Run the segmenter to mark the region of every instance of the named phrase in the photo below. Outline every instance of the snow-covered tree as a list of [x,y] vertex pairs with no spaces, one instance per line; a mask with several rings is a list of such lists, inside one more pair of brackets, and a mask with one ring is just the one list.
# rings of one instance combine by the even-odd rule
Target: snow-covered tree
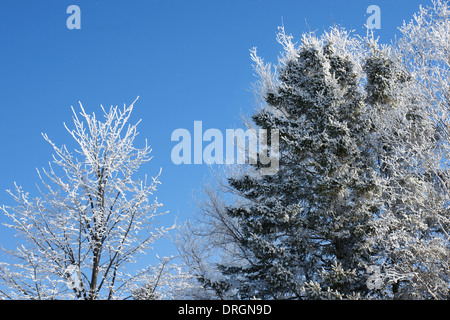
[[392,45],[381,45],[370,35],[365,39],[351,37],[348,33],[335,29],[320,38],[310,35],[304,35],[300,48],[296,46],[282,28],[277,37],[284,50],[276,66],[265,64],[252,49],[252,57],[259,80],[256,90],[264,105],[252,116],[254,126],[267,129],[277,129],[280,135],[280,160],[278,173],[271,176],[262,176],[258,170],[263,164],[248,165],[241,173],[229,175],[226,193],[208,191],[200,214],[202,223],[189,230],[184,252],[188,264],[209,294],[220,298],[315,299],[367,298],[376,299],[448,299],[450,287],[450,218],[449,214],[450,192],[450,95],[450,9],[447,1],[436,0],[431,7],[422,8],[412,21],[399,28],[403,36]]
[[48,169],[37,170],[42,185],[39,197],[32,198],[16,184],[16,192],[8,191],[17,203],[15,207],[2,206],[2,210],[10,221],[7,226],[15,230],[21,239],[16,250],[6,250],[8,259],[0,264],[1,295],[5,298],[17,299],[121,299],[136,295],[138,284],[156,287],[160,278],[157,274],[166,267],[167,261],[159,267],[150,267],[132,272],[132,263],[136,262],[139,255],[145,253],[155,241],[167,235],[170,228],[155,225],[155,217],[166,213],[159,212],[162,205],[155,199],[151,200],[159,182],[159,174],[154,178],[132,179],[140,166],[150,160],[151,149],[147,144],[142,148],[135,148],[133,144],[138,132],[137,123],[132,125],[128,123],[134,104],[122,108],[112,107],[108,110],[103,109],[104,121],[98,120],[94,114],[88,115],[80,104],[81,110],[79,114],[73,110],[74,129],[66,128],[78,147],[72,152],[65,145],[58,147],[46,134],[42,135],[51,145],[55,153]]
[[233,204],[228,204],[220,214],[229,217],[222,220],[231,228],[225,233],[232,241],[235,257],[218,263],[221,276],[206,282],[210,287],[222,289],[235,298],[297,299],[302,298],[342,298],[366,293],[366,263],[369,257],[366,245],[367,221],[377,209],[374,199],[377,192],[374,160],[366,143],[371,124],[364,111],[364,98],[359,89],[361,70],[358,53],[361,43],[344,31],[335,28],[321,38],[306,34],[299,49],[292,42],[292,37],[285,34],[282,27],[277,37],[285,50],[275,71],[252,51],[256,71],[260,77],[259,93],[266,104],[251,117],[257,127],[272,130],[277,129],[280,135],[280,169],[275,175],[261,175],[258,170],[262,164],[251,165],[246,173],[229,178],[229,184],[240,199]]
[[134,289],[130,286],[131,298],[135,300],[182,300],[195,298],[199,298],[197,292],[201,292],[203,291],[199,284],[191,274],[186,271],[183,265],[174,263],[175,257],[160,258],[160,262],[150,268],[152,269],[145,278],[145,282],[140,281],[134,284]]
[[237,174],[236,167],[228,167],[222,172],[213,170],[214,181],[207,184],[204,188],[197,193],[203,196],[196,199],[197,210],[191,218],[180,228],[176,243],[181,256],[189,272],[200,286],[192,286],[196,290],[190,290],[190,298],[201,299],[236,299],[235,290],[232,285],[234,281],[225,279],[217,265],[226,264],[236,264],[251,263],[253,257],[248,254],[248,249],[241,244],[241,232],[238,220],[228,215],[226,207],[235,201],[239,201],[239,197],[228,184],[225,178]]
[[374,245],[379,250],[373,258],[372,275],[367,283],[377,297],[387,298],[430,299],[448,299],[449,285],[449,218],[448,214],[449,158],[449,143],[448,134],[449,112],[448,81],[450,57],[450,12],[446,1],[434,1],[432,7],[422,8],[412,21],[406,24],[400,29],[403,35],[395,47],[379,48],[373,43],[371,56],[367,59],[366,70],[368,77],[368,102],[374,115],[375,130],[374,143],[379,159],[379,171],[383,180],[383,194],[380,214],[373,224],[375,230]]

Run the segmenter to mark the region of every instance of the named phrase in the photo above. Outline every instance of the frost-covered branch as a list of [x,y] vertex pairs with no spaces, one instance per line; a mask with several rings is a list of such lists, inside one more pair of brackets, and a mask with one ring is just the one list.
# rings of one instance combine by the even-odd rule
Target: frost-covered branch
[[89,115],[80,103],[80,113],[73,110],[74,130],[63,124],[78,147],[72,152],[64,145],[60,148],[44,133],[44,138],[54,149],[53,161],[48,168],[37,173],[43,188],[39,187],[40,196],[32,199],[17,184],[15,192],[8,191],[18,205],[14,207],[3,206],[2,211],[12,220],[7,226],[15,230],[24,242],[18,249],[8,251],[12,261],[2,264],[0,278],[10,288],[2,294],[9,298],[40,299],[114,299],[123,298],[129,288],[121,283],[132,283],[135,276],[125,271],[125,267],[136,261],[137,257],[149,250],[151,244],[168,234],[173,227],[154,227],[154,218],[167,212],[159,212],[162,205],[157,200],[149,201],[158,187],[160,174],[149,180],[131,179],[140,167],[151,159],[150,155],[151,149],[147,144],[142,148],[134,148],[134,141],[138,134],[137,124],[128,124],[135,102],[122,108],[112,107],[107,111],[102,107],[104,117],[103,121],[97,119],[95,114]]

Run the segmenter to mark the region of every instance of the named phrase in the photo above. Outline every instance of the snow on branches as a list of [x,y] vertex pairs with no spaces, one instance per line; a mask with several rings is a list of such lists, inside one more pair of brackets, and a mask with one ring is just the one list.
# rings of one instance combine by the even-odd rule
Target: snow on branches
[[146,280],[151,270],[133,275],[124,267],[136,261],[139,254],[146,253],[155,241],[166,236],[172,227],[156,227],[154,218],[167,212],[158,212],[162,206],[155,198],[151,200],[158,185],[160,172],[154,178],[132,179],[141,165],[149,161],[151,149],[147,144],[142,148],[136,148],[133,143],[137,135],[137,124],[128,124],[135,103],[121,108],[112,106],[108,111],[102,107],[104,120],[97,119],[95,114],[87,114],[80,102],[81,113],[73,110],[74,130],[63,124],[78,147],[72,152],[64,145],[58,148],[45,133],[44,138],[54,149],[53,161],[48,169],[38,170],[40,181],[40,197],[32,199],[17,184],[15,192],[9,191],[18,205],[14,207],[3,206],[2,211],[12,220],[8,227],[13,228],[23,240],[23,244],[15,250],[8,250],[13,262],[1,264],[0,277],[9,289],[0,293],[9,298],[44,299],[112,299],[123,298],[134,282]]

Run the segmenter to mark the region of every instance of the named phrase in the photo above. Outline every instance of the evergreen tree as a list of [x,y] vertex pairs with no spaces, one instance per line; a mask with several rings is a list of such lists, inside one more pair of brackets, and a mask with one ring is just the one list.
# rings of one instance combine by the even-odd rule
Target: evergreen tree
[[259,79],[257,90],[264,106],[252,116],[253,126],[279,132],[280,169],[273,175],[261,175],[263,164],[249,165],[245,172],[229,176],[227,192],[209,193],[202,212],[201,223],[186,239],[184,248],[189,266],[209,294],[220,298],[313,299],[366,298],[381,299],[449,299],[450,220],[448,213],[450,177],[449,162],[450,147],[449,78],[450,11],[448,1],[435,0],[432,7],[422,8],[412,21],[401,27],[402,37],[395,45],[381,46],[369,37],[362,41],[351,37],[343,31],[334,29],[319,39],[312,35],[304,36],[301,46],[297,48],[282,27],[277,39],[285,50],[276,67],[265,63],[252,50],[252,56]]
[[[365,241],[368,223],[377,207],[375,200],[377,177],[367,141],[370,128],[369,118],[365,116],[364,97],[359,90],[360,66],[351,49],[359,44],[345,32],[335,29],[320,39],[312,35],[304,36],[300,48],[295,49],[290,37],[282,30],[277,39],[285,48],[285,55],[280,61],[278,79],[273,79],[268,67],[253,53],[258,73],[263,76],[261,92],[267,105],[251,117],[258,127],[280,131],[280,168],[276,175],[260,176],[251,172],[238,177],[230,178],[228,183],[246,200],[227,208],[227,214],[239,221],[242,246],[246,248],[252,258],[242,265],[222,265],[221,269],[229,283],[233,283],[239,298],[249,298],[253,297],[281,299],[300,298],[340,298],[366,293],[366,263],[368,259],[368,249]],[[258,163],[254,169],[262,167]]]

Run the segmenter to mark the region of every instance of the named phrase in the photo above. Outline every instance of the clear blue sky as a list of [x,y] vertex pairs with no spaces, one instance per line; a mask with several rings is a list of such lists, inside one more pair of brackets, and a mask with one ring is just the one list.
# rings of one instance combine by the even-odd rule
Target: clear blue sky
[[[63,122],[71,123],[71,106],[77,107],[80,100],[88,112],[100,112],[100,103],[105,106],[129,104],[140,95],[134,111],[134,121],[142,119],[137,147],[146,137],[153,149],[154,159],[141,169],[151,175],[163,167],[162,184],[157,193],[158,198],[170,212],[167,221],[172,221],[176,215],[183,222],[194,210],[192,193],[200,190],[204,181],[208,179],[207,165],[173,165],[170,157],[171,149],[176,143],[170,140],[172,131],[178,128],[192,130],[195,119],[203,121],[204,130],[210,128],[224,129],[241,127],[240,114],[250,115],[255,106],[254,96],[249,90],[254,80],[248,49],[256,46],[260,55],[267,61],[275,61],[280,49],[274,37],[283,20],[287,32],[293,34],[297,40],[309,29],[320,33],[334,23],[365,35],[366,9],[372,3],[381,7],[382,28],[376,32],[384,43],[392,40],[403,20],[410,20],[421,4],[428,5],[430,0],[359,0],[345,1],[323,0],[210,0],[206,1],[166,0],[44,0],[40,1],[2,0],[0,8],[0,204],[13,204],[5,191],[16,181],[34,196],[37,179],[36,168],[46,167],[51,158],[52,149],[41,136],[41,132],[47,133],[58,145],[71,143],[71,138],[63,127]],[[81,30],[68,30],[66,26],[67,7],[74,4],[81,8]],[[0,226],[0,245],[7,246],[14,241],[5,227]],[[174,253],[173,247],[166,243],[154,248],[161,256]],[[6,221],[1,215],[0,222]]]

